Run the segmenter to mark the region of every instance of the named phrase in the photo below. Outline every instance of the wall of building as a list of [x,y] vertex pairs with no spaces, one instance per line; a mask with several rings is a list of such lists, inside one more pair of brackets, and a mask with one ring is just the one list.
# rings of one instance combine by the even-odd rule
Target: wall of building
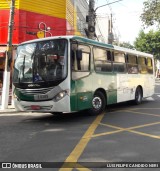
[[[85,22],[85,17],[88,11],[88,5],[86,0],[61,0],[55,1],[45,0],[45,4],[43,0],[16,0],[14,20],[13,43],[14,44],[18,44],[25,41],[46,36],[67,35],[84,35],[84,27],[86,27]],[[0,44],[5,45],[7,41],[9,13],[9,6],[6,0],[1,0],[0,3]]]

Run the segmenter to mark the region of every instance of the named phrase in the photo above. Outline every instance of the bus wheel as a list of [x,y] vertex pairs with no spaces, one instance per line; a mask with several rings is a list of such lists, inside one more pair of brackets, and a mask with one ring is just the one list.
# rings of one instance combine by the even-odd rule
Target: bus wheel
[[106,101],[105,97],[103,93],[99,91],[97,91],[94,95],[93,99],[92,100],[92,107],[93,108],[89,109],[88,113],[89,111],[89,114],[93,115],[97,115],[101,113],[105,110],[106,102]]
[[134,103],[137,105],[141,103],[142,102],[142,98],[143,96],[142,91],[140,87],[137,87],[135,94],[135,98]]

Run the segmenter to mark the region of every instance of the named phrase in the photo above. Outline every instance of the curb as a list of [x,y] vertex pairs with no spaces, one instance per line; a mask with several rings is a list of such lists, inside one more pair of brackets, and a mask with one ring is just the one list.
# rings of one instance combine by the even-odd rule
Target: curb
[[12,106],[8,106],[8,108],[6,109],[1,109],[1,104],[0,106],[0,114],[6,114],[10,113],[8,114],[15,113],[20,113],[20,111],[16,111],[14,107]]
[[19,111],[17,111],[14,109],[6,109],[4,110],[0,109],[0,114],[9,113],[19,113]]

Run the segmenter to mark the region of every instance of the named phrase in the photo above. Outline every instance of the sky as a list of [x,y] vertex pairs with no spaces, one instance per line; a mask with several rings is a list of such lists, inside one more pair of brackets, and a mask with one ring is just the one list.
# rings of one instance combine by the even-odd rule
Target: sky
[[[119,36],[120,43],[121,42],[130,42],[132,45],[138,35],[139,31],[143,28],[142,25],[142,23],[140,19],[140,16],[143,10],[143,2],[146,0],[123,0],[112,4],[108,6],[108,5],[104,7],[99,8],[96,12],[98,15],[105,14],[113,14],[113,26],[114,30]],[[116,1],[118,0],[95,0],[95,3],[96,1],[95,7],[98,7],[102,5]]]

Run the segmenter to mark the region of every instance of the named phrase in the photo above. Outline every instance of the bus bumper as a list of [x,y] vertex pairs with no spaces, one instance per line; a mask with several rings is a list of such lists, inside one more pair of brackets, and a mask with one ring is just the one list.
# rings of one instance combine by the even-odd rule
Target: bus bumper
[[16,110],[19,111],[23,111],[40,112],[70,112],[70,100],[69,96],[65,96],[64,98],[56,102],[52,100],[48,101],[31,102],[26,101],[22,101],[15,99],[14,100],[14,105]]

